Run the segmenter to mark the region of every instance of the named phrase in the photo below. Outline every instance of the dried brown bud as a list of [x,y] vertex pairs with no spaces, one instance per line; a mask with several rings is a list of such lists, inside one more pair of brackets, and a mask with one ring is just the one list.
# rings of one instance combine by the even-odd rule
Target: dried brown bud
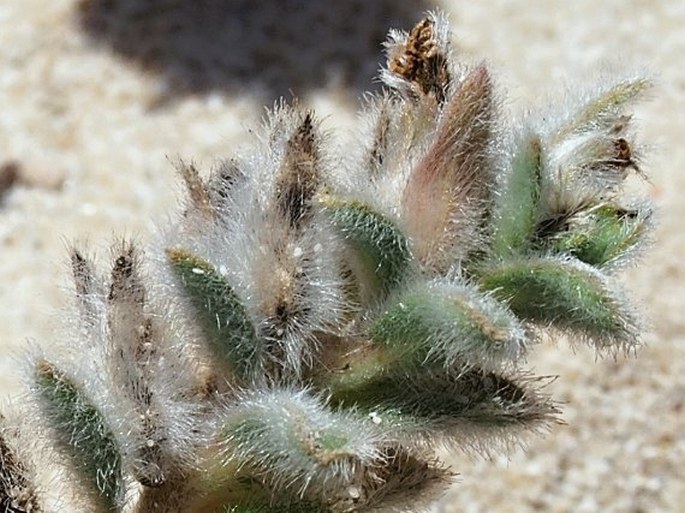
[[287,219],[291,227],[298,228],[306,218],[311,206],[311,199],[314,195],[318,187],[320,179],[318,137],[313,123],[312,114],[307,112],[301,123],[287,142],[286,151],[278,173],[276,185],[277,202],[281,212]]
[[195,165],[191,163],[187,164],[181,161],[178,167],[179,172],[186,186],[191,204],[191,208],[210,218],[215,215],[215,211],[212,202],[211,194],[208,186],[202,179]]
[[413,84],[424,95],[434,95],[439,103],[444,103],[450,83],[450,75],[444,46],[446,42],[439,41],[436,32],[436,20],[425,18],[415,25],[404,43],[390,52],[388,60],[388,69]]

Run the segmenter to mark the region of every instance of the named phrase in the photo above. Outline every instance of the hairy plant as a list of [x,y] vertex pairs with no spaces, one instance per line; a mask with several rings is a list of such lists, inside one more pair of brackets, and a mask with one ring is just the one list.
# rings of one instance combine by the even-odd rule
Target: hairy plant
[[[391,30],[387,44],[387,64],[380,76],[387,89],[366,99],[356,145],[334,149],[313,113],[298,104],[279,103],[268,116],[262,137],[250,152],[226,161],[204,178],[192,164],[179,165],[187,193],[180,213],[145,250],[129,239],[114,243],[109,273],[103,275],[83,248],[72,248],[73,301],[65,316],[68,328],[30,358],[29,391],[20,422],[3,421],[0,442],[0,504],[10,512],[51,511],[50,498],[88,512],[219,512],[223,513],[424,512],[449,485],[453,472],[437,459],[438,449],[493,452],[506,449],[527,431],[541,431],[558,420],[559,409],[544,390],[546,380],[523,370],[525,352],[545,333],[562,334],[595,346],[601,355],[633,351],[639,344],[639,324],[613,276],[636,256],[650,229],[651,213],[646,200],[630,200],[624,186],[628,175],[643,176],[626,106],[650,85],[644,78],[630,78],[594,89],[557,113],[542,112],[507,122],[487,67],[454,64],[447,25],[441,14],[430,13],[408,33]],[[52,465],[56,470],[48,485],[36,476]]]

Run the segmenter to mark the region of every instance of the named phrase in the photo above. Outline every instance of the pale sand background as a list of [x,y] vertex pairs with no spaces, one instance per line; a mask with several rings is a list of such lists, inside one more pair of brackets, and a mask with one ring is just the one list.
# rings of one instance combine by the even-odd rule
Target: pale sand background
[[[650,311],[654,329],[645,335],[648,345],[636,358],[594,362],[594,353],[581,347],[574,355],[564,344],[539,350],[530,363],[538,373],[561,375],[552,388],[557,398],[566,402],[564,418],[568,422],[543,438],[532,438],[526,451],[493,461],[454,459],[462,478],[443,508],[451,512],[685,512],[685,334],[683,317],[685,224],[685,130],[681,121],[685,106],[685,1],[646,0],[420,1],[351,1],[291,1],[147,0],[94,0],[83,4],[81,21],[74,0],[0,0],[0,164],[16,161],[21,179],[0,198],[0,342],[2,349],[0,388],[12,391],[10,353],[30,340],[51,343],[53,311],[64,297],[59,289],[65,282],[65,240],[88,239],[104,256],[111,234],[137,234],[143,241],[173,203],[176,186],[168,157],[192,158],[205,169],[249,139],[248,128],[256,126],[265,106],[291,90],[325,117],[327,128],[351,127],[360,93],[369,86],[380,58],[379,44],[389,25],[410,27],[426,8],[440,7],[451,15],[457,47],[467,60],[485,58],[492,66],[512,109],[524,108],[543,96],[554,98],[565,81],[578,84],[608,63],[650,69],[659,81],[652,101],[639,107],[638,116],[644,139],[655,145],[646,165],[655,185],[651,193],[662,210],[656,245],[640,268],[629,273],[626,282],[636,301]],[[156,5],[152,12],[136,5]]]

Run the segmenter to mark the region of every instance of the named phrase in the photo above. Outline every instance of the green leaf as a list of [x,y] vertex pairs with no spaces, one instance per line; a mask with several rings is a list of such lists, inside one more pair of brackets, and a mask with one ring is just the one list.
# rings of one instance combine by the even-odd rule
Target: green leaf
[[636,345],[638,330],[631,313],[619,295],[610,288],[605,277],[592,267],[572,259],[550,258],[536,258],[527,260],[515,260],[504,262],[487,271],[481,276],[480,283],[484,289],[491,290],[496,297],[509,303],[511,310],[520,317],[543,324],[550,324],[558,328],[571,330],[586,336],[600,348],[610,348],[620,346],[627,349]]
[[606,206],[587,213],[581,214],[570,219],[567,223],[567,229],[556,234],[551,241],[551,247],[555,252],[573,255],[580,260],[591,265],[600,266],[609,262],[619,259],[637,245],[645,236],[648,225],[649,213],[631,212],[613,207]]
[[396,355],[396,365],[405,368],[415,367],[426,362],[431,362],[444,366],[460,365],[497,366],[504,362],[515,359],[522,352],[525,334],[517,319],[505,305],[482,293],[474,287],[441,279],[426,283],[419,283],[393,299],[392,305],[373,322],[370,330],[372,341],[386,347]]
[[[348,350],[334,358],[335,364],[334,371],[330,372],[327,368],[323,371],[314,374],[313,381],[318,388],[326,390],[338,403],[345,402],[346,407],[355,403],[355,391],[365,386],[367,382],[385,374],[390,369],[394,369],[403,365],[398,359],[404,354],[396,348],[381,344],[370,343],[360,345],[353,350]],[[415,366],[415,358],[409,352],[409,364]]]
[[210,348],[218,358],[241,377],[246,378],[257,364],[258,340],[253,326],[241,301],[221,274],[207,261],[182,249],[168,249],[167,256],[172,268],[179,279],[197,312],[200,323],[207,337]]
[[342,497],[333,497],[329,495],[311,499],[300,496],[296,498],[286,496],[282,493],[269,495],[267,490],[253,486],[250,493],[246,493],[247,500],[233,501],[234,506],[226,508],[223,513],[320,513],[366,511],[410,512],[427,511],[427,507],[443,494],[450,483],[453,476],[449,469],[434,461],[427,461],[399,447],[389,446],[384,451],[382,465],[375,466],[368,472],[359,474],[357,482],[346,488]]
[[[554,420],[558,411],[552,402],[525,378],[513,379],[494,372],[485,371],[475,368],[455,372],[425,367],[409,373],[391,371],[373,378],[353,390],[347,390],[345,394],[332,397],[335,402],[343,402],[347,405],[355,404],[359,411],[369,411],[380,425],[393,426],[401,430],[406,429],[409,435],[424,433],[430,443],[437,443],[436,433],[441,432],[457,444],[478,443],[487,439],[497,432],[487,433],[483,429],[491,428],[495,429],[518,426],[529,428],[534,428]],[[502,431],[503,436],[509,436],[508,431]]]
[[52,364],[41,359],[36,365],[35,385],[39,396],[42,412],[52,427],[60,445],[68,455],[74,468],[84,476],[98,492],[105,511],[119,511],[118,502],[122,497],[124,482],[121,470],[121,457],[115,438],[102,415],[91,403],[79,387],[67,376]]
[[511,172],[502,194],[498,199],[497,214],[493,243],[493,251],[496,256],[501,257],[513,254],[519,254],[525,251],[532,241],[536,226],[540,196],[540,189],[542,170],[542,148],[540,139],[536,134],[521,141],[518,150],[512,159]]
[[253,503],[228,507],[224,513],[328,513],[330,510],[324,506],[312,504],[308,502],[302,501],[301,502],[285,503],[280,502],[268,504],[266,503]]
[[337,498],[346,491],[361,468],[379,465],[382,458],[376,445],[377,441],[375,426],[366,418],[360,418],[348,412],[333,411],[321,400],[302,390],[278,389],[253,391],[244,395],[237,404],[226,411],[222,429],[223,437],[227,448],[226,461],[239,463],[247,474],[252,474],[267,482],[277,490],[288,490],[292,493],[315,498]]
[[330,198],[325,198],[324,204],[332,222],[343,234],[358,256],[363,274],[362,278],[370,284],[370,289],[375,292],[374,296],[379,293],[387,293],[399,285],[404,279],[409,264],[410,256],[406,240],[398,228],[389,220],[380,214],[375,212],[368,206],[356,201],[343,201]]

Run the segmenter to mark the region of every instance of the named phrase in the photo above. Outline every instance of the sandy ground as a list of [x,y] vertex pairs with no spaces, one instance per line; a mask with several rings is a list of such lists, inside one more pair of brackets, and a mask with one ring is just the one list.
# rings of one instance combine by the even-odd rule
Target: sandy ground
[[568,350],[565,344],[540,348],[530,363],[537,373],[560,375],[551,389],[565,404],[565,425],[527,443],[527,450],[487,461],[451,456],[461,479],[439,510],[446,512],[530,512],[677,513],[685,510],[685,319],[679,311],[684,306],[685,192],[685,129],[681,112],[685,112],[685,3],[681,0],[494,0],[479,2],[366,1],[342,0],[327,7],[319,1],[121,0],[4,0],[0,1],[0,293],[0,389],[14,390],[11,355],[32,340],[50,345],[55,311],[64,297],[66,240],[87,240],[105,256],[112,234],[130,234],[145,240],[174,202],[176,189],[170,157],[192,158],[205,169],[246,141],[264,111],[279,95],[297,95],[324,117],[326,128],[350,128],[363,90],[370,87],[380,57],[379,46],[389,25],[409,28],[426,8],[441,7],[454,22],[456,46],[467,61],[485,59],[493,68],[511,110],[523,109],[541,98],[559,98],[565,85],[582,84],[607,67],[647,70],[658,82],[651,101],[637,108],[643,139],[654,147],[644,166],[653,178],[650,194],[659,206],[661,220],[655,244],[640,268],[626,273],[626,286],[633,300],[650,315],[652,327],[637,358],[597,361],[589,349]]

